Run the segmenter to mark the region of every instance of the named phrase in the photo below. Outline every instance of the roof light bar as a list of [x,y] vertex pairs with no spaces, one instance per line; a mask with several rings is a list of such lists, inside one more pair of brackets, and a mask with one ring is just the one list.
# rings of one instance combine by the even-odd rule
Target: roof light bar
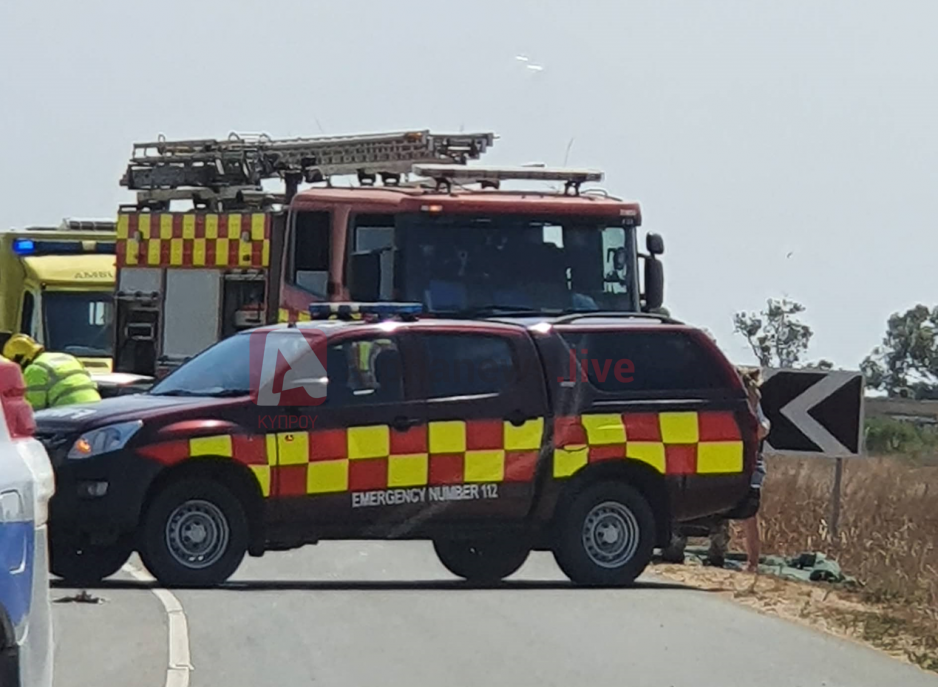
[[20,238],[13,241],[12,250],[15,255],[20,256],[76,255],[81,254],[107,254],[112,255],[116,254],[116,242],[82,241],[49,241]]
[[603,181],[604,172],[597,170],[569,168],[472,166],[437,164],[415,164],[412,171],[418,175],[441,180],[467,182],[522,180],[556,181],[574,184]]
[[310,315],[312,319],[328,319],[333,316],[342,319],[352,319],[356,316],[363,317],[370,316],[380,318],[400,317],[405,318],[415,318],[423,312],[424,306],[420,303],[372,303],[337,302],[333,303],[314,303],[309,306]]

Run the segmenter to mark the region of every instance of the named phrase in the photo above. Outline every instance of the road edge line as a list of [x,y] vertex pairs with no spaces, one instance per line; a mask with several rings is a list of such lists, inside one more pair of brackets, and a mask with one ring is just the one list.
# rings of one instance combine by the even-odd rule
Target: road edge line
[[[168,634],[168,662],[166,674],[165,687],[188,687],[190,679],[191,663],[188,624],[182,604],[176,596],[166,588],[153,588],[149,589],[160,602],[167,616]],[[151,583],[156,580],[146,572],[128,563],[123,566],[123,570],[140,582]]]

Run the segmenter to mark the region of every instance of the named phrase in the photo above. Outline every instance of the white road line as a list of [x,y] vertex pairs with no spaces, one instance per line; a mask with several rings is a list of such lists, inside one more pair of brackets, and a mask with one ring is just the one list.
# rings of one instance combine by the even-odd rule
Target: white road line
[[[190,654],[187,620],[182,605],[176,596],[166,589],[160,588],[150,588],[163,606],[168,618],[168,664],[165,683],[165,687],[188,687],[191,669]],[[153,582],[154,578],[144,571],[130,564],[125,564],[122,569],[139,581],[149,583]]]

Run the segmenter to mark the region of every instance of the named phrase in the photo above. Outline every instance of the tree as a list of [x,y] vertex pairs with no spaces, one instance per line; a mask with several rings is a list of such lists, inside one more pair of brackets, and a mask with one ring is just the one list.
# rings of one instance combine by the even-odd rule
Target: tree
[[903,313],[893,313],[888,320],[886,332],[881,345],[876,347],[861,365],[868,387],[885,391],[890,396],[907,396],[915,398],[935,398],[938,394],[938,307],[930,309],[926,306],[919,304]]
[[823,360],[812,363],[802,363],[802,359],[806,355],[813,333],[810,327],[799,320],[797,316],[805,310],[804,306],[788,299],[768,299],[766,308],[760,312],[739,312],[734,315],[734,331],[744,335],[761,367],[792,368],[802,366],[826,370],[833,369],[831,361]]

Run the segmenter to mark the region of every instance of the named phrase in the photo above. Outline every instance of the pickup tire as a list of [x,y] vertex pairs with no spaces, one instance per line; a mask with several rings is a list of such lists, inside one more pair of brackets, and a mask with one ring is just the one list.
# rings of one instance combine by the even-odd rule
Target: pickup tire
[[139,532],[140,538],[138,549],[145,566],[162,585],[181,587],[208,587],[223,583],[237,570],[247,551],[249,543],[249,525],[245,510],[239,500],[224,484],[201,477],[188,477],[169,483],[154,496],[147,509]]
[[133,542],[131,538],[125,537],[110,545],[102,546],[83,544],[77,538],[49,533],[50,553],[49,569],[51,573],[63,579],[66,583],[78,586],[88,586],[98,583],[119,571],[133,553]]
[[525,562],[531,549],[523,543],[498,539],[478,541],[452,540],[434,540],[434,549],[441,563],[453,574],[475,583],[492,583],[497,582],[515,573]]
[[553,550],[555,559],[566,576],[576,584],[592,586],[629,586],[641,574],[651,560],[656,538],[656,528],[653,512],[647,501],[637,490],[622,482],[599,482],[587,486],[572,498],[561,517]]

